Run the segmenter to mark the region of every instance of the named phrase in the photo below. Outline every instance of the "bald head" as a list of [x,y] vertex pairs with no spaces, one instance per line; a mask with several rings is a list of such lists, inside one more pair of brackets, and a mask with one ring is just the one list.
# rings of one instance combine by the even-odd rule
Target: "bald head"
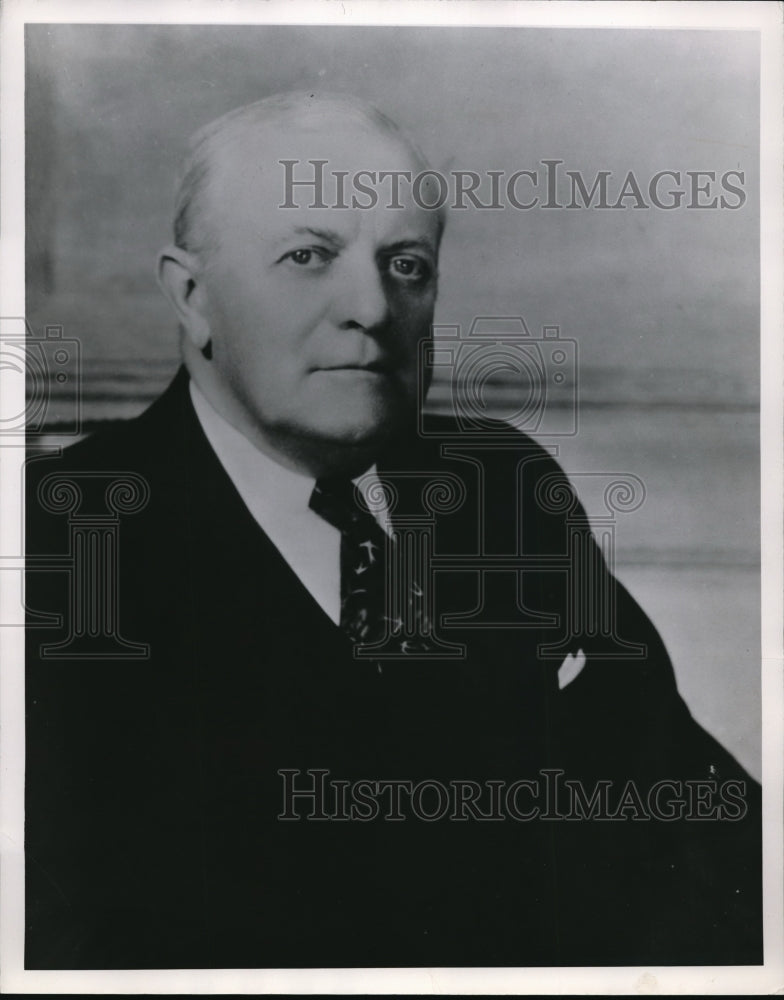
[[[220,241],[221,170],[223,166],[253,159],[255,171],[269,172],[277,167],[281,179],[280,192],[283,200],[283,175],[278,161],[291,151],[285,143],[295,132],[308,147],[306,157],[315,159],[323,155],[320,147],[327,136],[333,142],[343,136],[356,150],[357,162],[361,164],[361,138],[383,137],[399,147],[418,170],[429,170],[427,161],[416,143],[390,118],[370,103],[349,95],[302,92],[281,93],[232,110],[198,130],[191,138],[179,172],[173,227],[175,245],[201,258],[207,257]],[[439,209],[436,213],[439,236],[444,226],[443,212]]]

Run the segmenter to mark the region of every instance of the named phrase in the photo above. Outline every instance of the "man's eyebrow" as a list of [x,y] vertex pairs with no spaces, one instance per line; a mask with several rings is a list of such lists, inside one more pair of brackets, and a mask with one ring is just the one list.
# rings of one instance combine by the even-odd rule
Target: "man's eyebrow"
[[345,240],[336,231],[328,229],[320,229],[309,227],[296,227],[287,234],[279,237],[275,240],[276,244],[289,240],[294,236],[305,235],[309,235],[325,242],[328,242],[339,248],[345,247]]
[[435,257],[436,253],[434,244],[430,240],[422,238],[409,239],[401,240],[383,247],[383,253],[391,253],[400,252],[413,249],[425,249]]
[[[307,235],[331,244],[339,249],[343,249],[346,244],[345,238],[335,230],[301,226],[296,226],[288,233],[278,237],[274,240],[275,246],[290,240],[296,236]],[[432,241],[426,238],[412,238],[397,241],[382,247],[381,252],[385,254],[402,252],[415,249],[425,249],[433,258],[437,256],[435,245]]]

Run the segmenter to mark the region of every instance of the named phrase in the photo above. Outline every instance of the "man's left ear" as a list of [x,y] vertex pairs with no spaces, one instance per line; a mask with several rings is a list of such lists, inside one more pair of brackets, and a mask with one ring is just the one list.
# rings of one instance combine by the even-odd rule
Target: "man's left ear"
[[158,259],[157,274],[158,284],[173,308],[182,327],[191,343],[206,356],[210,349],[211,333],[205,307],[204,290],[200,278],[200,270],[196,258],[191,254],[178,247],[171,245],[162,250]]

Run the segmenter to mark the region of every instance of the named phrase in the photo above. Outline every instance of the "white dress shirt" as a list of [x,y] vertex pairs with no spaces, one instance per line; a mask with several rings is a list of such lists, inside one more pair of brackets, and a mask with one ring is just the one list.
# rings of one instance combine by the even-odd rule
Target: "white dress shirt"
[[[203,431],[225,470],[251,514],[279,551],[307,589],[333,622],[340,624],[340,531],[308,507],[316,480],[286,468],[261,451],[216,411],[192,380],[190,386],[191,399]],[[379,482],[375,465],[356,481],[364,497]],[[382,528],[389,533],[386,509],[373,511]]]

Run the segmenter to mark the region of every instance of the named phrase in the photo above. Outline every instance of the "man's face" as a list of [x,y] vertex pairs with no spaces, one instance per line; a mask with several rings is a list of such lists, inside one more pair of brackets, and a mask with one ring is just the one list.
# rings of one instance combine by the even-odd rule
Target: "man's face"
[[405,146],[387,136],[341,123],[327,123],[317,131],[265,132],[242,143],[242,150],[226,151],[216,167],[208,192],[209,224],[213,226],[220,245],[210,257],[202,280],[213,347],[212,363],[231,406],[231,419],[252,441],[296,460],[320,447],[371,449],[397,430],[417,405],[418,342],[429,334],[436,294],[438,234],[436,214],[415,205],[408,184],[401,184],[400,208],[389,208],[389,186],[378,185],[379,201],[375,208],[310,208],[315,199],[313,188],[294,187],[295,208],[279,208],[286,199],[282,159],[297,159],[293,178],[314,177],[310,159],[325,159],[323,202],[333,207],[338,200],[331,172],[349,171],[346,200],[351,205],[350,177],[358,170],[422,170]]

